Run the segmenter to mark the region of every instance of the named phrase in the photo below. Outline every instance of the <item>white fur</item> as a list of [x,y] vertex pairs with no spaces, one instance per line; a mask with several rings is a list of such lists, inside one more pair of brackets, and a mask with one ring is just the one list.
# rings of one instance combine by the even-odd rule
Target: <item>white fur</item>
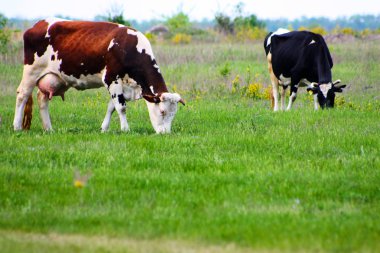
[[[138,41],[136,47],[138,52],[141,53],[142,53],[144,49],[146,51],[144,52],[150,56],[152,61],[155,59],[150,42],[149,41],[146,37],[145,35],[138,31],[134,31],[130,29],[127,30],[128,34],[136,36]],[[156,63],[154,66],[157,70],[160,74],[161,72],[159,67]]]
[[152,49],[152,48],[149,41],[142,33],[138,31],[134,31],[130,29],[127,30],[128,34],[136,36],[138,41],[136,47],[138,52],[141,53],[142,53],[143,50],[145,50],[145,53],[149,55],[153,61],[155,59],[154,56]]
[[56,22],[69,21],[71,20],[69,20],[53,17],[50,17],[44,20],[48,23],[48,25],[47,32],[45,36],[47,38],[49,38],[50,37],[49,32],[50,27],[56,23]]
[[330,89],[332,88],[332,84],[330,83],[326,84],[322,84],[319,86],[322,93],[325,98],[327,98],[327,94]]
[[267,45],[268,47],[271,43],[271,38],[276,35],[280,35],[285,34],[291,32],[288,30],[283,28],[279,28],[279,29],[271,34],[267,41]]
[[116,44],[118,43],[114,43],[114,39],[112,39],[107,49],[107,51],[108,51]]
[[283,76],[283,74],[280,75],[279,83],[283,85],[287,85],[286,86],[291,84],[291,80],[290,76],[289,78]]

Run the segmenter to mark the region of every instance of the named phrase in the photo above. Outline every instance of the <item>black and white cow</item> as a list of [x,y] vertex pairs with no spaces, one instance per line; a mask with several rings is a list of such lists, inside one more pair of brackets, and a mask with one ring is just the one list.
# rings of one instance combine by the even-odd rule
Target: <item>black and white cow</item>
[[107,22],[71,21],[53,18],[40,21],[24,33],[24,63],[23,76],[17,91],[14,125],[15,130],[27,129],[30,127],[32,112],[32,91],[37,85],[38,89],[38,102],[40,110],[40,114],[45,130],[52,130],[48,107],[48,102],[54,96],[60,96],[64,99],[64,93],[72,87],[78,90],[106,87],[111,97],[107,113],[102,125],[102,131],[108,131],[111,113],[116,110],[119,115],[121,130],[125,131],[129,130],[126,115],[126,102],[137,99],[144,98],[147,104],[152,125],[157,133],[167,133],[171,131],[171,124],[177,110],[177,102],[185,104],[178,93],[169,93],[159,67],[153,54],[152,48],[148,40],[142,33],[131,28],[116,24]]
[[[338,85],[340,80],[332,82],[331,68],[333,67],[333,62],[328,48],[322,36],[308,31],[289,31],[285,29],[280,29],[275,32],[267,35],[264,42],[264,46],[267,57],[269,71],[272,84],[272,89],[274,101],[274,111],[285,110],[285,91],[290,85],[290,98],[287,110],[291,109],[292,105],[296,98],[297,92],[299,86],[308,86],[307,90],[313,92],[314,96],[314,105],[315,109],[334,106],[335,92],[341,92],[346,85]],[[281,107],[279,107],[279,85],[282,86],[281,97]]]

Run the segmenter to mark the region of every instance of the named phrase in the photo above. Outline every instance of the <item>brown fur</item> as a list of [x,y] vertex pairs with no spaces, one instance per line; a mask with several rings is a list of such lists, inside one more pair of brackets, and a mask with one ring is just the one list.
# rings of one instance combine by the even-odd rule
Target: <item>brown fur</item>
[[32,94],[31,94],[25,106],[24,111],[23,124],[22,122],[23,129],[28,130],[30,129],[31,125],[32,117],[33,105],[33,101]]

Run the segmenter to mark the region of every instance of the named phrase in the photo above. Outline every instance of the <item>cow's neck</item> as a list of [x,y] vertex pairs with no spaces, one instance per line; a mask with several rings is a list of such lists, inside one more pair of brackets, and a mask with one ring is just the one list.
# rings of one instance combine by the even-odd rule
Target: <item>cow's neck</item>
[[159,72],[157,68],[156,68],[152,67],[133,71],[133,70],[128,73],[129,76],[133,79],[141,86],[142,90],[142,95],[144,96],[145,95],[151,97],[159,96],[163,93],[168,91],[167,87],[164,80],[162,76]]
[[[168,90],[165,82],[162,75],[157,71],[157,69],[152,70],[154,71],[150,71],[150,73],[146,75],[146,82],[147,88],[150,90],[147,92],[151,92],[154,95],[160,95],[165,92],[168,92]],[[144,94],[144,90],[143,88],[143,92]]]

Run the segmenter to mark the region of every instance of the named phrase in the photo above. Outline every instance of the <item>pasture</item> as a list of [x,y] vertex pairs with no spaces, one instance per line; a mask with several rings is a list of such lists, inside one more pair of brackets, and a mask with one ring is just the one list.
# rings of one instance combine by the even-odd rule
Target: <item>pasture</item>
[[[344,93],[337,96],[337,109],[313,111],[312,98],[302,88],[291,112],[273,113],[270,109],[270,100],[241,95],[249,83],[259,83],[264,88],[270,86],[264,51],[261,43],[247,44],[152,45],[168,87],[180,93],[187,103],[186,107],[180,106],[170,135],[156,135],[150,123],[145,101],[128,103],[127,116],[131,131],[127,133],[119,132],[119,119],[114,113],[109,133],[101,134],[100,129],[109,97],[105,89],[81,91],[68,90],[65,103],[56,96],[49,105],[54,133],[44,133],[39,117],[35,93],[34,115],[31,131],[15,133],[12,128],[16,89],[22,76],[22,65],[4,61],[0,63],[0,116],[2,120],[0,128],[0,252],[267,252],[374,252],[380,249],[380,46],[377,41],[355,41],[357,42],[329,45],[334,60],[333,79],[340,79],[349,86]],[[90,177],[83,187],[74,187],[76,172]],[[239,85],[232,85],[239,74]]]

